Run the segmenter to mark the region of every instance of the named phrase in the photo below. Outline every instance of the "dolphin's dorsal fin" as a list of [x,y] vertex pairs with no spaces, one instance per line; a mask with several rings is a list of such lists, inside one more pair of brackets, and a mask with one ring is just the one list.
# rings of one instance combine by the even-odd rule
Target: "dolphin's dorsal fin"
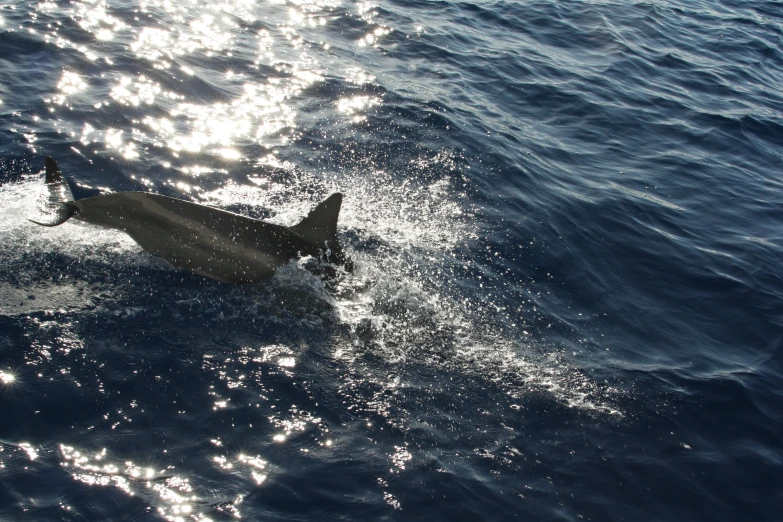
[[69,202],[74,201],[73,191],[69,182],[63,175],[56,161],[51,157],[47,155],[45,163],[45,182],[49,191],[49,200],[54,203],[59,202]]
[[336,235],[337,223],[342,201],[342,193],[335,193],[319,204],[299,223],[290,229],[306,240],[314,244],[321,246],[327,246],[332,249],[339,248]]
[[45,181],[47,184],[51,183],[55,183],[63,180],[62,174],[55,160],[51,156],[47,156],[45,162]]
[[76,207],[68,204],[74,200],[72,192],[67,180],[62,174],[55,160],[51,157],[46,157],[45,170],[46,194],[38,201],[36,215],[28,219],[37,224],[45,226],[56,226],[65,222],[75,213]]

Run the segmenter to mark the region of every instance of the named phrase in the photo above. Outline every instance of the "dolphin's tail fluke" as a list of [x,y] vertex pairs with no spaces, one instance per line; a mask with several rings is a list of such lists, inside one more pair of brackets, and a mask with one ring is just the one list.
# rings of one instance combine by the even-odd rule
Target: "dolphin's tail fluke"
[[45,177],[47,192],[38,202],[37,215],[28,219],[32,222],[43,226],[56,226],[62,224],[75,214],[76,207],[71,204],[74,199],[70,186],[60,170],[55,160],[48,156],[46,160]]
[[329,250],[329,259],[339,264],[345,264],[346,260],[337,237],[337,224],[342,201],[342,193],[335,193],[319,204],[299,223],[290,229],[309,242]]

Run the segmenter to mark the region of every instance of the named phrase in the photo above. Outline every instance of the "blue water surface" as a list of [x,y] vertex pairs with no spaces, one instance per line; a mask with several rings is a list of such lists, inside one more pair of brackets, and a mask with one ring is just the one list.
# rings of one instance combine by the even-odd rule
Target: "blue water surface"
[[[783,2],[767,0],[625,1],[560,1],[129,0],[11,1],[0,4],[0,520],[411,520],[776,521],[783,512],[783,98]],[[56,158],[81,195],[131,190],[156,192],[291,226],[332,191],[345,194],[338,232],[356,270],[326,280],[295,259],[268,281],[237,287],[178,270],[142,250],[124,234],[75,222],[48,229],[29,222],[44,194],[42,170],[46,155]]]

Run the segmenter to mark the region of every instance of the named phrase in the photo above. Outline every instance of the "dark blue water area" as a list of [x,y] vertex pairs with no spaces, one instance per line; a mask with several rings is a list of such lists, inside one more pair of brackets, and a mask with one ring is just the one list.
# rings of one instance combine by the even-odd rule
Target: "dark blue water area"
[[[7,2],[0,7],[0,497],[1,520],[670,520],[775,521],[783,511],[783,184],[783,3],[770,1],[620,2],[418,2],[73,0],[66,2]],[[337,234],[356,268],[325,278],[312,260],[293,260],[270,279],[247,285],[228,285],[171,267],[120,232],[73,221],[51,228],[31,224],[45,196],[42,171],[46,155],[56,158],[78,197],[121,191],[151,191],[291,226],[332,191],[345,194]]]

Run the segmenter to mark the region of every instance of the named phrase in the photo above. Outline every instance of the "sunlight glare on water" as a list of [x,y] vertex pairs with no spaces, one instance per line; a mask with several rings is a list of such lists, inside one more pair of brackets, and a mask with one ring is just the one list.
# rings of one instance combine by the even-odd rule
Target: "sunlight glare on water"
[[4,384],[8,385],[13,383],[16,379],[14,373],[9,371],[0,371],[0,380]]
[[[244,148],[255,144],[269,148],[286,144],[297,137],[297,108],[291,101],[309,87],[323,80],[324,67],[297,33],[296,26],[322,26],[334,3],[293,3],[287,12],[280,10],[286,2],[265,7],[278,21],[258,31],[245,25],[256,20],[258,6],[253,2],[142,2],[133,17],[123,16],[124,22],[110,14],[106,1],[74,2],[71,13],[84,29],[92,33],[98,41],[131,42],[127,48],[139,59],[162,71],[134,76],[113,71],[110,63],[99,76],[64,72],[56,95],[49,100],[52,113],[62,106],[70,110],[87,109],[86,100],[91,99],[94,111],[117,111],[116,103],[144,111],[124,129],[102,128],[99,124],[85,122],[80,130],[63,121],[58,122],[60,133],[81,135],[83,144],[118,152],[126,161],[154,156],[160,160],[179,157],[181,153],[210,155],[224,160],[235,161],[245,158]],[[197,98],[177,93],[172,87],[184,81],[191,81],[196,71],[189,59],[219,59],[232,61],[236,51],[258,53],[253,62],[241,60],[218,76],[206,69],[198,69],[199,82],[203,82],[203,95]],[[58,25],[52,27],[46,37],[64,47],[72,46],[94,58],[101,56],[101,47],[73,44],[60,37]],[[340,102],[356,121],[362,121],[361,111],[377,104],[377,100],[356,98],[352,103]],[[99,95],[108,89],[108,98]]]
[[188,518],[202,520],[207,520],[201,510],[200,499],[187,479],[180,476],[173,472],[174,466],[158,469],[138,465],[131,461],[115,462],[105,448],[93,454],[79,450],[71,446],[60,444],[61,465],[78,481],[91,486],[113,486],[131,496],[142,496],[155,506],[158,515],[169,522],[180,522]]

